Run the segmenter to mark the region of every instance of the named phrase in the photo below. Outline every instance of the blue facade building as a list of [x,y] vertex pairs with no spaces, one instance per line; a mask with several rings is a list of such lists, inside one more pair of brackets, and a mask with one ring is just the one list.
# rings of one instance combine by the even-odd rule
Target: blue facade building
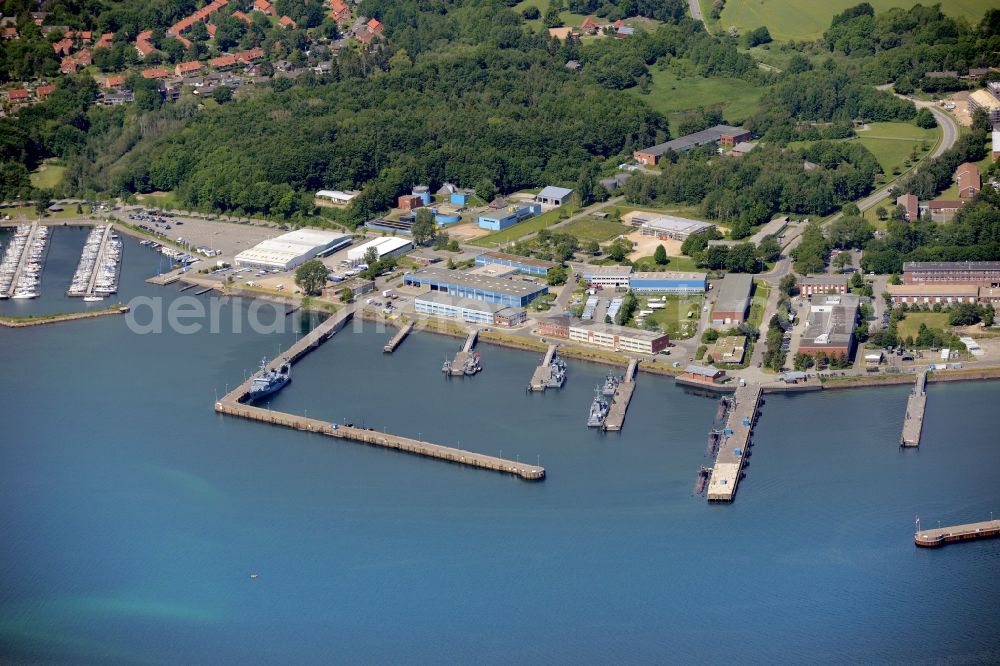
[[454,205],[463,206],[467,205],[469,196],[467,193],[461,192],[455,192],[450,194],[450,203]]
[[541,212],[541,205],[537,203],[525,203],[507,207],[492,213],[483,214],[479,218],[479,227],[493,231],[499,231],[525,220],[540,214]]
[[657,272],[638,272],[628,276],[629,289],[639,293],[692,294],[703,294],[707,288],[707,275],[703,273]]
[[456,297],[501,304],[508,307],[524,307],[540,295],[547,293],[547,286],[524,281],[472,274],[431,267],[404,275],[404,283],[411,286],[429,287],[431,291],[446,293]]
[[476,257],[476,266],[497,265],[515,268],[522,273],[535,276],[546,276],[549,270],[557,265],[555,262],[541,260],[499,252],[485,252]]

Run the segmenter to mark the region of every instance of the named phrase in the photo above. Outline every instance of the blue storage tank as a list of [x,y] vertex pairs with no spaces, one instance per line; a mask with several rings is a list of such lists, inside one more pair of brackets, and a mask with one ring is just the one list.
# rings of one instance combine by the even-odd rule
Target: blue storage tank
[[437,213],[435,210],[435,222],[440,225],[445,225],[457,223],[461,221],[461,216],[457,214],[445,213]]
[[422,201],[425,206],[429,206],[431,203],[431,196],[428,186],[415,186],[412,191],[412,195],[421,197]]

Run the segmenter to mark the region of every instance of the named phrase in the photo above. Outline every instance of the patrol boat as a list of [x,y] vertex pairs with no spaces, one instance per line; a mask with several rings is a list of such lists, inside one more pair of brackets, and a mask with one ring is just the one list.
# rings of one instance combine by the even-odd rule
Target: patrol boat
[[267,396],[283,388],[290,380],[290,373],[291,367],[289,363],[283,363],[275,369],[268,369],[266,366],[266,361],[262,359],[260,371],[257,375],[253,377],[248,394],[248,400],[253,401]]

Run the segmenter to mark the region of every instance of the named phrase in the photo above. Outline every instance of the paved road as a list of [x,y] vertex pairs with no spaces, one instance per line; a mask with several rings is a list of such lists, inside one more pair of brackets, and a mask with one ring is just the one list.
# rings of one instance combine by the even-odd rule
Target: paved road
[[931,153],[930,157],[934,158],[939,156],[954,145],[958,137],[958,125],[952,116],[940,108],[932,102],[916,101],[915,103],[918,108],[929,108],[942,128],[943,134],[942,140],[937,148]]
[[701,9],[699,0],[688,0],[689,9],[692,17],[701,22],[705,25],[707,31],[707,24]]

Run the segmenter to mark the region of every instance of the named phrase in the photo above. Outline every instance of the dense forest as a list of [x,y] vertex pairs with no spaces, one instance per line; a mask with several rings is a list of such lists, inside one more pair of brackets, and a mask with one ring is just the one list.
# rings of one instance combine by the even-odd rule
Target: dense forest
[[[714,151],[703,152],[695,151],[663,165],[660,176],[637,175],[626,181],[623,191],[628,201],[641,204],[677,204],[700,205],[702,214],[730,226],[735,240],[749,236],[753,227],[767,221],[778,211],[806,214],[827,215],[844,203],[866,195],[871,189],[875,175],[880,169],[874,156],[858,143],[818,142],[803,150],[786,150],[774,145],[762,146],[740,159],[711,159]],[[807,168],[806,162],[816,166]]]
[[[853,135],[852,121],[910,121],[916,114],[912,104],[871,85],[904,75],[885,63],[917,62],[905,75],[921,77],[930,66],[963,68],[995,58],[999,12],[988,12],[977,28],[943,16],[936,6],[874,14],[865,3],[835,17],[821,45],[838,57],[795,55],[785,71],[764,70],[743,48],[746,40],[710,34],[685,14],[685,2],[574,2],[570,8],[604,17],[645,16],[661,21],[654,31],[637,30],[629,39],[558,40],[528,26],[509,0],[458,0],[430,4],[413,0],[362,0],[357,12],[385,22],[387,39],[372,48],[345,48],[335,57],[330,74],[305,73],[295,80],[278,79],[242,90],[232,102],[205,107],[190,97],[164,104],[154,83],[129,75],[137,100],[131,107],[94,107],[95,87],[87,76],[60,77],[57,95],[0,122],[0,193],[5,197],[31,195],[28,173],[46,157],[59,157],[67,167],[63,191],[116,195],[171,189],[183,207],[301,219],[313,212],[310,193],[321,187],[362,189],[343,222],[354,225],[382,211],[416,181],[436,185],[445,180],[488,194],[553,183],[571,186],[628,156],[635,149],[728,120],[715,108],[701,109],[678,118],[675,128],[629,89],[648,89],[652,67],[675,58],[703,77],[733,77],[763,89],[766,101],[743,124],[765,143],[738,162],[700,151],[667,160],[660,176],[635,175],[624,191],[632,202],[697,204],[705,215],[730,225],[738,239],[777,211],[823,215],[870,191],[879,168],[873,156],[860,145],[831,141]],[[278,10],[299,20],[301,29],[276,32],[261,16],[248,25],[223,19],[209,45],[196,33],[190,50],[180,52],[162,30],[200,4],[197,0],[60,2],[43,3],[53,22],[117,34],[111,49],[97,49],[94,62],[107,71],[136,64],[136,53],[125,35],[151,27],[165,62],[261,44],[270,58],[279,55],[301,64],[307,47],[304,29],[330,30],[329,22],[298,0],[277,0]],[[58,33],[42,38],[37,63],[30,38],[0,44],[0,70],[9,75],[56,65],[48,44]],[[937,192],[952,161],[972,158],[981,147],[969,138],[909,182],[913,190]],[[34,35],[27,0],[6,0],[3,13],[16,15],[19,29]],[[786,149],[796,140],[814,141],[809,148]],[[570,59],[582,63],[580,73],[564,67]]]

